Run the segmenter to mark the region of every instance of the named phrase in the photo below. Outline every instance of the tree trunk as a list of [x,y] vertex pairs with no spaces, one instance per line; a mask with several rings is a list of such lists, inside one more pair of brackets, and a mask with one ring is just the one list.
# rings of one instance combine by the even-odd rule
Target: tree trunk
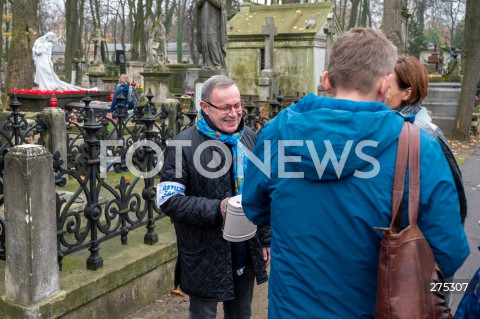
[[78,43],[77,39],[79,33],[78,29],[79,25],[78,24],[79,20],[78,9],[76,0],[66,0],[65,5],[66,34],[65,53],[64,58],[65,72],[65,76],[66,82],[70,82],[72,78],[71,79],[71,75],[73,68],[73,60],[79,48],[77,47]]
[[354,27],[355,27],[357,20],[358,12],[359,8],[360,0],[351,0],[352,6],[351,10],[350,15],[349,23],[347,29],[348,30]]
[[38,4],[38,0],[16,0],[12,2],[12,20],[16,22],[13,25],[12,39],[8,64],[8,73],[6,79],[6,89],[31,89],[33,85],[34,73],[34,65],[32,55],[32,49],[34,42],[37,38],[36,31]]
[[179,1],[178,5],[177,14],[177,28],[178,26],[177,35],[177,63],[182,63],[183,59],[183,13],[183,2]]
[[402,53],[405,47],[402,41],[401,33],[402,23],[402,18],[401,14],[402,6],[402,0],[390,0],[384,2],[383,30],[388,39],[390,39],[397,47],[398,52]]
[[340,18],[341,22],[340,21],[341,25],[342,31],[345,27],[346,14],[347,8],[347,0],[343,0],[343,5],[342,5]]
[[479,80],[480,72],[480,52],[477,48],[480,41],[480,18],[480,2],[477,0],[467,0],[466,5],[465,26],[465,30],[477,30],[477,32],[465,32],[464,54],[463,55],[465,62],[464,74],[456,122],[456,137],[460,139],[468,139],[470,130],[474,106],[476,87]]
[[[4,37],[2,36],[0,36],[0,69],[3,69],[3,41]],[[4,1],[0,1],[0,7],[1,5],[0,12],[0,26],[3,26],[3,22],[4,6]],[[3,32],[3,27],[2,30]],[[3,79],[2,80],[3,82]]]
[[360,26],[365,27],[367,26],[367,18],[368,14],[369,2],[368,0],[362,0],[362,6],[363,4],[362,10]]
[[96,21],[98,20],[95,17],[95,13],[96,11],[94,9],[94,4],[93,0],[89,0],[92,16],[93,30],[95,31],[97,27],[98,26]]
[[133,16],[133,35],[131,43],[132,46],[131,57],[132,60],[145,60],[146,56],[146,43],[144,37],[144,24],[145,22],[143,8],[143,0],[136,0],[136,9]]
[[419,0],[417,3],[417,20],[419,25],[419,29],[423,32],[425,25],[425,18],[426,4],[427,0]]
[[[82,34],[84,30],[84,22],[85,18],[83,14],[79,14],[79,20],[78,33],[75,37],[77,41],[77,46],[78,52],[77,50],[76,57],[77,57],[79,61],[83,61],[83,63],[87,63],[87,56],[85,52],[85,49],[82,43]],[[82,76],[81,72],[82,70],[83,69],[79,68],[79,64],[76,64],[77,76],[76,82],[79,83],[82,81]],[[79,3],[78,7],[79,12],[84,12],[85,4],[85,0],[80,0]]]
[[139,25],[136,29],[137,33],[136,34],[140,40],[140,58],[142,61],[146,61],[146,42],[145,37],[142,36],[144,31],[145,19],[145,17],[143,7],[143,0],[138,0],[137,13],[136,26]]
[[166,29],[166,33],[169,34],[171,26],[172,26],[172,19],[174,15],[176,4],[176,0],[171,0],[173,1],[167,0],[165,2],[165,8],[166,18],[164,24]]

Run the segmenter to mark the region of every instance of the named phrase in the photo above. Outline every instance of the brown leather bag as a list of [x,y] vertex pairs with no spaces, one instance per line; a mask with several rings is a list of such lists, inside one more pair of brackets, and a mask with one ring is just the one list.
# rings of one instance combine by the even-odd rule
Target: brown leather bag
[[[431,248],[417,225],[420,190],[420,170],[419,165],[420,133],[418,127],[410,123],[405,123],[399,138],[392,199],[392,220],[389,228],[379,228],[384,231],[380,250],[375,315],[375,319],[420,319],[453,318],[447,306],[442,292],[431,291],[432,283],[443,282],[443,276],[436,262]],[[403,196],[407,158],[409,167],[408,192],[408,216],[409,224],[405,229],[401,229]]]

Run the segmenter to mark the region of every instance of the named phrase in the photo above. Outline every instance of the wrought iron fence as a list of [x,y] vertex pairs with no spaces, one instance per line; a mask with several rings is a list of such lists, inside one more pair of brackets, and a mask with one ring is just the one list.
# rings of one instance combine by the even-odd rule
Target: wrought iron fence
[[[65,116],[67,131],[67,158],[61,158],[59,152],[53,153],[55,178],[57,188],[56,201],[57,237],[58,260],[61,269],[64,257],[80,250],[89,249],[90,255],[86,261],[86,268],[96,270],[103,266],[103,260],[100,253],[101,243],[107,240],[119,237],[122,244],[127,244],[129,231],[145,226],[144,243],[153,244],[159,240],[155,228],[155,222],[164,216],[155,203],[157,174],[148,174],[156,168],[158,160],[157,152],[165,149],[168,140],[183,129],[193,125],[197,112],[192,99],[188,109],[179,103],[172,109],[168,109],[163,103],[158,111],[152,100],[154,96],[149,92],[146,96],[148,103],[129,111],[124,103],[124,97],[119,97],[119,103],[112,114],[108,108],[95,108],[90,105],[92,101],[88,95],[83,100],[83,106],[78,110],[65,110]],[[13,111],[6,120],[0,133],[2,140],[2,155],[13,146],[29,142],[28,136],[36,135],[48,128],[40,116],[29,126],[23,114],[18,111],[21,104],[14,96],[10,105]],[[258,134],[269,119],[275,117],[285,106],[298,101],[300,97],[285,99],[280,93],[271,101],[256,101],[250,96],[245,104],[244,117],[245,124],[252,128]],[[5,221],[0,215],[0,259],[5,259]],[[120,174],[118,184],[108,183],[106,176],[114,172]],[[0,162],[2,168],[0,177],[1,203],[3,205],[3,156]],[[177,113],[173,120],[176,124],[176,129],[172,122],[166,123],[172,111]]]
[[[101,242],[118,236],[123,244],[127,244],[128,232],[143,226],[147,227],[143,242],[153,244],[159,240],[155,230],[155,221],[164,216],[155,204],[156,196],[156,175],[149,174],[157,165],[157,147],[161,152],[166,146],[166,140],[174,135],[164,123],[169,111],[163,105],[158,113],[152,100],[153,96],[150,92],[147,96],[148,100],[145,106],[138,107],[129,115],[122,98],[109,119],[104,111],[97,115],[94,109],[90,107],[91,100],[87,97],[82,100],[86,105],[73,123],[71,114],[66,114],[70,124],[78,128],[78,134],[69,140],[70,157],[74,157],[66,168],[57,152],[54,156],[54,167],[57,187],[64,187],[67,183],[79,185],[71,196],[61,198],[57,193],[57,238],[59,261],[61,267],[63,257],[79,250],[89,249],[90,253],[86,263],[88,269],[97,270],[103,266],[103,260],[99,252]],[[113,169],[118,173],[134,170],[137,173],[130,177],[121,176],[118,185],[110,185],[102,173]],[[102,149],[102,137],[112,141],[113,132],[117,132],[115,147]],[[115,128],[110,132],[105,132],[106,124],[111,124]],[[111,151],[111,162],[107,161],[107,151]],[[81,202],[81,209],[75,209],[76,202]],[[83,145],[77,142],[84,140]],[[132,127],[127,126],[132,122]]]

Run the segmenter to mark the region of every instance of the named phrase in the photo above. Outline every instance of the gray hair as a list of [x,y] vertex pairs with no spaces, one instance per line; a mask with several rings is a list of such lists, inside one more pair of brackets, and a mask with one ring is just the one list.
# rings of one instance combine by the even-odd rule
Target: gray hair
[[211,77],[206,81],[202,84],[201,99],[204,101],[210,101],[211,94],[213,90],[213,89],[218,88],[227,88],[233,85],[238,86],[235,81],[228,77],[223,75],[216,75]]

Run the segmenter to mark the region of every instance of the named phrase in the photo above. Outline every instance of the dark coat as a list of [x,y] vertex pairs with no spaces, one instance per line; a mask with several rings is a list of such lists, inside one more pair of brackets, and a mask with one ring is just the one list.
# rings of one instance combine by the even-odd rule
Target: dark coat
[[123,104],[126,105],[127,103],[127,98],[130,85],[129,83],[125,83],[121,84],[118,84],[114,92],[113,99],[110,108],[110,112],[112,112],[115,110],[115,106],[119,103],[119,100],[117,98],[118,95],[121,91],[125,100],[123,100]]
[[[182,147],[182,162],[181,177],[175,177],[175,147],[167,147],[165,154],[165,160],[161,175],[161,182],[169,181],[185,185],[185,196],[173,196],[161,205],[162,211],[173,220],[177,237],[178,256],[175,274],[175,286],[180,285],[181,289],[189,295],[215,301],[234,299],[234,290],[231,247],[231,243],[224,239],[221,228],[223,221],[220,211],[221,201],[227,197],[235,196],[233,186],[232,168],[222,176],[217,178],[209,178],[201,175],[194,167],[194,152],[200,144],[211,139],[201,133],[193,126],[178,134],[174,140],[186,140],[191,141],[191,147]],[[257,235],[248,241],[247,245],[258,285],[268,280],[261,247],[270,247],[270,227],[262,227],[257,230]],[[225,158],[223,151],[215,147],[208,147],[201,154],[200,160],[203,168],[208,169],[208,163],[221,161],[221,166],[214,165],[217,169],[224,166]],[[255,142],[255,133],[249,128],[245,126],[241,141],[248,149],[253,149]]]

